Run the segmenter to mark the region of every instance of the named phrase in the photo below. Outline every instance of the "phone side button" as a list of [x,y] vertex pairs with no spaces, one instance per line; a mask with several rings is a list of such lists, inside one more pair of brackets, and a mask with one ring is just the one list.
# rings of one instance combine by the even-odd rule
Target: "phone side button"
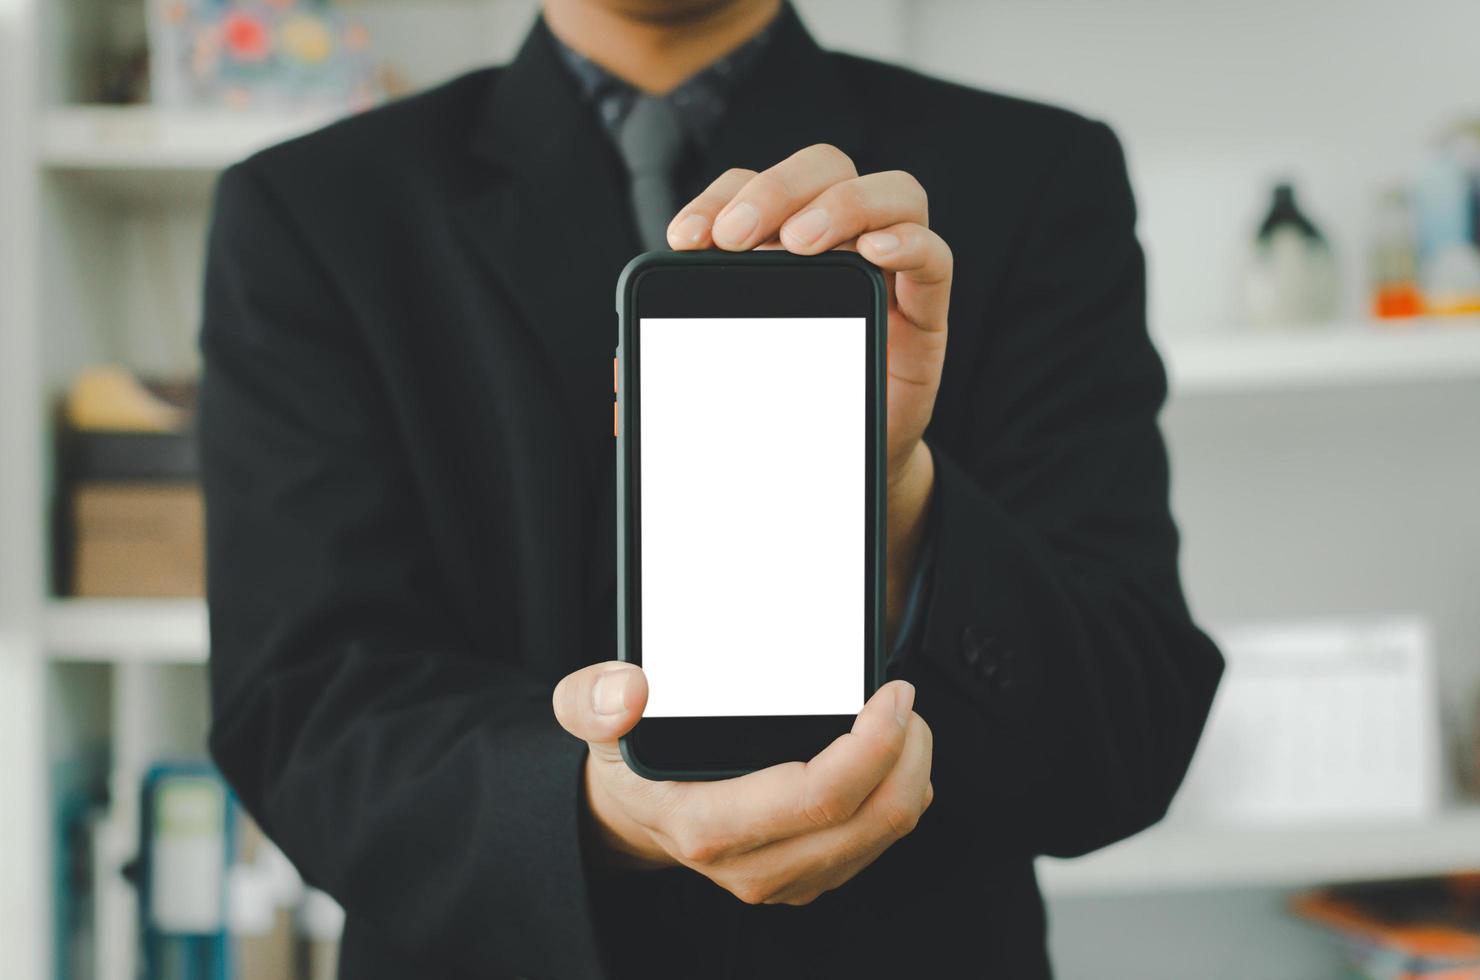
[[613,403],[613,437],[617,439],[619,431],[619,417],[618,404],[615,400]]

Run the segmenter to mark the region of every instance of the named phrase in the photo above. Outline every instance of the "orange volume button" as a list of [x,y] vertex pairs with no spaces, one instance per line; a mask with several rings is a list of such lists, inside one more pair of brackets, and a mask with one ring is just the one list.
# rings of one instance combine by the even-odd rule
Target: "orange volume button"
[[619,427],[619,419],[618,406],[615,401],[613,404],[613,434],[614,438],[618,437]]

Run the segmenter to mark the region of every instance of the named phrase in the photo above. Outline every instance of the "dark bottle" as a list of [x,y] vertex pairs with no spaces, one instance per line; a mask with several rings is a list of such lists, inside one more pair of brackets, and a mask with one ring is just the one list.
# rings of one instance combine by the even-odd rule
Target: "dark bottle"
[[1274,187],[1270,209],[1260,227],[1257,237],[1262,242],[1268,242],[1279,229],[1289,228],[1296,230],[1307,238],[1325,245],[1325,238],[1300,209],[1296,201],[1293,185],[1281,182]]

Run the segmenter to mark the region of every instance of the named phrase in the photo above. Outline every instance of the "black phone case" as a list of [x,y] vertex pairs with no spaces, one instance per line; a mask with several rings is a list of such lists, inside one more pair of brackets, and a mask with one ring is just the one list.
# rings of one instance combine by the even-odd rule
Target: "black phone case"
[[[877,346],[872,380],[877,389],[873,465],[875,469],[874,544],[869,559],[873,573],[869,584],[874,593],[870,682],[865,697],[871,697],[884,682],[885,544],[885,462],[887,431],[886,372],[887,316],[887,287],[879,269],[852,251],[831,251],[813,256],[800,256],[778,248],[745,252],[703,251],[651,251],[634,256],[618,277],[615,300],[618,318],[616,419],[614,444],[616,453],[617,621],[618,660],[628,662],[631,658],[627,610],[630,586],[627,569],[629,526],[625,435],[630,431],[626,396],[632,382],[623,352],[636,315],[633,306],[635,287],[642,274],[655,268],[843,264],[863,272],[873,287],[872,307],[875,330],[872,340]],[[705,769],[677,770],[654,767],[641,760],[629,736],[619,738],[620,754],[633,771],[646,779],[695,781],[731,778],[753,770],[745,769]]]

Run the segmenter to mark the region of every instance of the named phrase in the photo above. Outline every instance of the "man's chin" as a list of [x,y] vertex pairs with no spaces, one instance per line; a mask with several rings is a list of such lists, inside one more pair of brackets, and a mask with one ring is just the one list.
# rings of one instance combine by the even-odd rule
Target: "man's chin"
[[630,19],[656,24],[676,25],[710,16],[724,8],[745,6],[756,0],[588,0]]

